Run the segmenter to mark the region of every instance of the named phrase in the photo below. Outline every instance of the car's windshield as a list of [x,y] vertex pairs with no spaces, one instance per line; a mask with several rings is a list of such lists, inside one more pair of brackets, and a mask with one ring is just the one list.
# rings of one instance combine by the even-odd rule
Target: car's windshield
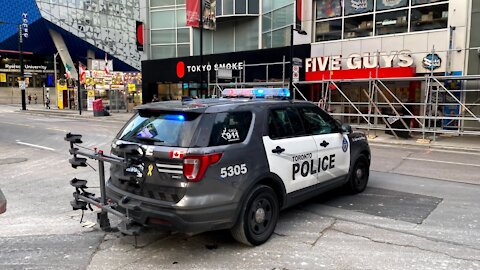
[[146,144],[185,147],[189,146],[199,120],[199,114],[188,114],[175,112],[169,113],[155,113],[151,112],[147,113],[137,114],[126,126],[120,133],[117,138],[121,140]]

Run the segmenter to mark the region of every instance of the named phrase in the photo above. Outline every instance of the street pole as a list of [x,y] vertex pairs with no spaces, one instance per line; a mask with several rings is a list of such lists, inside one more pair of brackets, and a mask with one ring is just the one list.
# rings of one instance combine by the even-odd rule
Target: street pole
[[78,94],[77,92],[78,99],[78,103],[79,115],[83,114],[82,113],[81,95],[81,91],[80,78],[80,62],[78,62],[78,66],[77,70],[78,76]]
[[18,25],[19,43],[19,51],[20,67],[20,71],[21,75],[20,80],[24,82],[22,86],[21,87],[21,96],[22,110],[26,110],[26,98],[25,100],[26,95],[25,90],[24,71],[23,49],[23,42],[22,29],[22,25],[20,24]]
[[200,11],[199,16],[200,22],[199,20],[200,36],[200,93],[197,94],[198,97],[200,97],[203,89],[203,69],[202,71],[203,65],[203,0],[200,0]]
[[[54,54],[54,84],[55,90],[54,92],[57,96],[57,108],[58,106],[58,95],[59,97],[57,90],[58,92],[57,87],[57,75],[56,62],[56,58],[58,54],[58,52]],[[44,99],[45,101],[45,96],[43,97]]]
[[290,27],[290,58],[289,63],[290,61],[289,68],[289,90],[292,98],[295,95],[293,91],[293,75],[293,54],[294,50],[293,49],[293,42],[294,28],[293,23]]

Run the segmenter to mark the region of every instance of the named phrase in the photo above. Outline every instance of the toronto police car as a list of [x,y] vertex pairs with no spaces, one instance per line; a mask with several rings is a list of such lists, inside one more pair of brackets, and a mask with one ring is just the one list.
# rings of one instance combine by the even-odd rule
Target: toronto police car
[[[362,192],[366,187],[369,175],[370,151],[365,134],[353,133],[349,125],[341,125],[325,112],[310,102],[273,99],[267,98],[274,96],[289,97],[288,89],[225,89],[221,99],[199,100],[188,102],[173,101],[153,103],[140,106],[137,113],[118,134],[112,145],[112,154],[122,156],[120,144],[140,144],[145,151],[142,165],[125,168],[112,164],[106,191],[109,199],[118,203],[118,210],[128,214],[133,221],[144,226],[159,227],[186,233],[194,233],[222,229],[230,229],[234,238],[247,245],[259,245],[267,241],[274,231],[281,210],[331,189],[343,186],[353,193]],[[125,175],[134,173],[142,176],[141,181],[133,181]]]

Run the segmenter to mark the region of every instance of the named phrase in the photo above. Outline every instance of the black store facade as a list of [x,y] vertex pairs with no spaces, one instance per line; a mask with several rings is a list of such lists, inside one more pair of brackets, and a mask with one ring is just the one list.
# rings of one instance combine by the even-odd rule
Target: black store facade
[[[204,55],[202,61],[200,56],[142,61],[143,91],[142,97],[144,103],[150,102],[155,94],[161,100],[178,100],[185,96],[205,98],[212,94],[215,83],[232,83],[232,87],[235,87],[235,76],[239,83],[245,76],[245,82],[265,82],[265,86],[269,86],[267,82],[283,82],[283,72],[285,72],[285,86],[288,86],[290,65],[289,64],[290,54],[290,47],[283,47],[279,48],[267,49],[249,51]],[[305,59],[310,56],[311,48],[310,44],[294,46],[294,57]],[[217,79],[217,69],[232,69],[232,79]],[[300,69],[300,81],[303,81],[305,72]],[[199,84],[203,78],[203,85]],[[281,63],[285,61],[285,66]],[[237,87],[242,87],[237,83]]]

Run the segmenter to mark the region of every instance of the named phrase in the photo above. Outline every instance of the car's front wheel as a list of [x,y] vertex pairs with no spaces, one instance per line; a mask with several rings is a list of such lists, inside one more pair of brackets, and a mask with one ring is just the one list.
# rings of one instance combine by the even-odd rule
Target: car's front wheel
[[346,185],[347,190],[351,193],[359,193],[364,191],[367,185],[369,177],[369,170],[370,164],[368,159],[362,154],[355,162],[351,170],[349,175],[349,179]]
[[268,240],[273,233],[277,223],[279,214],[279,203],[276,195],[272,188],[264,185],[259,185],[252,190],[248,196],[246,202],[243,207],[237,222],[235,226],[231,230],[232,236],[238,241],[245,244],[254,246],[262,244]]

